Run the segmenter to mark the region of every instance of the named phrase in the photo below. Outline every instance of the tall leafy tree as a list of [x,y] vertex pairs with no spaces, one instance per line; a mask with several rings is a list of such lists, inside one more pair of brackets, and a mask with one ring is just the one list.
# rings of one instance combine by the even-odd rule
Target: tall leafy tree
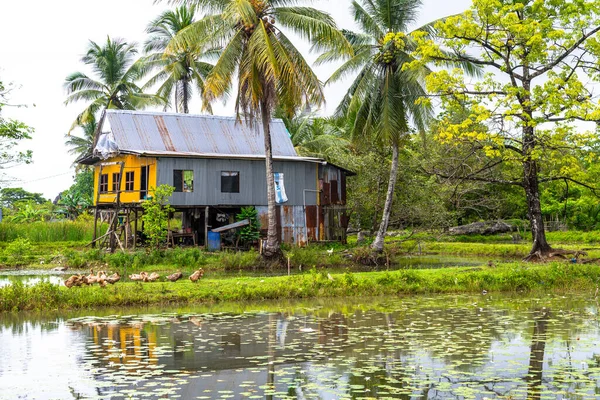
[[89,102],[86,108],[78,115],[71,128],[91,122],[98,112],[107,109],[122,109],[131,110],[164,103],[163,99],[156,95],[144,93],[137,82],[145,76],[148,70],[144,60],[136,60],[138,52],[135,43],[127,43],[123,39],[107,37],[106,43],[100,44],[90,41],[86,54],[82,57],[81,61],[92,68],[95,76],[89,76],[82,72],[76,72],[66,77],[65,86],[68,95],[65,104],[81,101]]
[[24,140],[30,139],[34,129],[21,122],[13,119],[6,118],[2,116],[2,110],[5,106],[9,105],[8,100],[8,96],[11,90],[9,84],[7,88],[0,80],[0,183],[3,183],[7,178],[1,171],[23,163],[28,164],[32,162],[32,153],[30,150],[22,151],[17,150],[17,146]]
[[407,0],[357,0],[352,2],[351,7],[356,22],[362,32],[345,31],[345,35],[354,47],[354,53],[351,57],[341,54],[335,47],[326,51],[318,58],[318,63],[322,63],[343,60],[343,65],[329,78],[328,82],[336,82],[352,74],[357,74],[348,91],[336,111],[337,116],[349,118],[353,122],[352,137],[355,142],[375,142],[383,146],[390,146],[392,150],[392,159],[385,204],[377,235],[371,247],[377,252],[383,251],[384,239],[389,223],[398,171],[400,147],[409,134],[411,123],[418,129],[423,130],[432,109],[427,104],[416,102],[420,97],[425,96],[424,78],[429,71],[424,65],[421,69],[407,70],[402,68],[404,64],[411,61],[410,50],[414,48],[414,42],[406,32],[409,25],[413,23],[421,6],[421,1]]
[[[465,78],[461,70],[437,71],[427,78],[428,89],[441,97],[445,109],[467,108],[466,116],[457,121],[451,112],[443,116],[438,137],[445,142],[471,146],[487,157],[486,164],[475,170],[459,170],[452,178],[483,181],[523,188],[526,199],[533,240],[531,252],[527,259],[543,259],[556,253],[547,242],[541,204],[540,184],[560,181],[597,189],[586,181],[585,165],[580,161],[593,156],[587,152],[596,140],[595,124],[600,118],[600,109],[594,83],[600,81],[599,65],[600,59],[600,1],[515,1],[475,0],[469,11],[436,23],[437,38],[428,38],[419,33],[413,37],[419,44],[414,54],[417,59],[409,67],[419,68],[430,61],[442,63],[468,61],[485,67],[488,72],[483,78],[473,81]],[[503,176],[491,177],[489,171],[503,165]],[[480,130],[482,123],[487,129]]]
[[43,204],[49,200],[45,199],[41,193],[37,193],[29,192],[21,188],[2,188],[0,191],[0,206],[7,208],[11,208],[15,206],[16,203],[31,201],[37,204]]
[[[173,46],[169,53],[165,52],[174,37],[179,33],[194,23],[195,19],[196,9],[194,5],[183,5],[174,10],[166,10],[148,25],[147,32],[152,36],[146,41],[144,51],[149,54],[146,59],[151,66],[160,70],[147,82],[144,88],[148,88],[160,83],[157,94],[166,99],[173,99],[176,112],[189,113],[189,103],[195,89],[201,97],[204,92],[205,80],[213,65],[205,60],[217,56],[218,52],[210,49],[206,50],[199,42]],[[210,111],[210,104],[206,108]]]
[[183,3],[196,4],[205,16],[180,33],[170,48],[172,52],[180,45],[206,44],[212,47],[222,46],[223,50],[218,60],[206,79],[204,96],[207,103],[226,96],[237,83],[236,110],[238,116],[254,124],[256,116],[260,116],[264,137],[268,208],[268,234],[263,254],[265,263],[279,262],[282,256],[277,235],[276,208],[270,124],[276,105],[281,105],[284,111],[291,115],[299,108],[304,108],[307,103],[319,105],[325,102],[321,83],[309,65],[288,36],[280,28],[284,28],[320,46],[335,42],[346,52],[351,53],[351,48],[328,14],[310,7],[297,6],[298,1],[284,0],[188,0]]

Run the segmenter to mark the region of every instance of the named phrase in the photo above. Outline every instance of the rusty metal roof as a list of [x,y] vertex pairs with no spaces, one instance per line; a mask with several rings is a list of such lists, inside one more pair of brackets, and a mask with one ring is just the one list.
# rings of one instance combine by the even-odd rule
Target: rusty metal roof
[[[161,153],[174,155],[178,153],[182,155],[235,157],[236,156],[264,156],[264,138],[260,122],[251,127],[245,123],[241,123],[232,117],[218,117],[210,115],[199,115],[136,111],[107,110],[105,123],[102,132],[111,131],[121,152],[140,153]],[[274,120],[271,124],[273,157],[298,157],[284,123],[280,120]]]

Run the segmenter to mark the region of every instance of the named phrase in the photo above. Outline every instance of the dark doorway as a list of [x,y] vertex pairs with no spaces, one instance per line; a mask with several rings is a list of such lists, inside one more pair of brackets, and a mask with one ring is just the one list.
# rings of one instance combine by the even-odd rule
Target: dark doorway
[[141,173],[140,194],[140,199],[142,200],[146,198],[148,189],[149,166],[143,166],[141,169]]

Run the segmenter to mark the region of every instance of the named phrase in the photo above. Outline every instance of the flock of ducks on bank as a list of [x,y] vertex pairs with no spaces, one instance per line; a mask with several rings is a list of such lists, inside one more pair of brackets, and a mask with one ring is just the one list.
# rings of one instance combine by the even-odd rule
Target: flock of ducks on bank
[[[120,280],[121,276],[116,272],[111,275],[107,275],[105,271],[98,271],[95,275],[93,269],[90,269],[90,275],[73,275],[64,282],[66,287],[70,288],[74,286],[84,286],[98,284],[102,287],[104,287],[108,284],[114,284]],[[155,282],[161,277],[156,271],[149,274],[146,272],[140,272],[142,273],[129,275],[129,279],[133,281],[148,282]],[[189,276],[190,281],[197,282],[204,274],[204,270],[201,268]],[[177,272],[165,277],[168,281],[174,282],[182,278],[183,274],[181,272]]]
[[121,276],[116,272],[111,275],[107,275],[105,271],[98,271],[95,275],[92,268],[89,275],[73,275],[64,282],[66,287],[70,288],[74,286],[83,286],[92,285],[98,283],[101,287],[105,287],[108,284],[114,284],[120,280]]

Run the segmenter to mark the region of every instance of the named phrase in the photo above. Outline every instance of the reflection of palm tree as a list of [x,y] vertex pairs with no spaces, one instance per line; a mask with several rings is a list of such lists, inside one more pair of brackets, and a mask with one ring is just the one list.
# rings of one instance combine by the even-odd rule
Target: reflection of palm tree
[[528,372],[526,379],[528,383],[528,399],[534,400],[538,400],[541,396],[543,369],[545,352],[545,348],[547,337],[547,329],[549,314],[548,310],[538,311],[535,312],[534,323],[534,328],[530,350],[530,360]]

